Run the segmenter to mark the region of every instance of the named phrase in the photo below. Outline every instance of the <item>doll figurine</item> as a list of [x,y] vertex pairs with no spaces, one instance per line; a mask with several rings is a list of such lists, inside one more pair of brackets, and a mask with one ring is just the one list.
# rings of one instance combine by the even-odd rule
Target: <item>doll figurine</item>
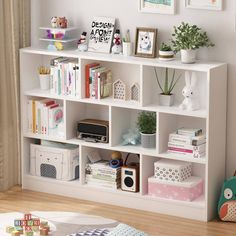
[[87,34],[88,33],[84,32],[81,34],[79,41],[78,39],[78,50],[83,52],[88,50],[87,42],[86,38]]
[[115,32],[113,42],[112,53],[115,54],[120,54],[122,51],[121,40],[120,31],[118,28]]

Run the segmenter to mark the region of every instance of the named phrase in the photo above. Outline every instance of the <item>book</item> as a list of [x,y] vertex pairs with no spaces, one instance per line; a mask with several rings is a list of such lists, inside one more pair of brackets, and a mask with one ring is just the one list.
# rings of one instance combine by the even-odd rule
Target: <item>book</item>
[[106,71],[99,72],[98,77],[98,99],[104,98],[108,97],[112,95],[112,74],[110,70],[108,69],[104,70]]
[[172,153],[177,155],[181,155],[189,157],[197,158],[201,158],[205,156],[206,154],[206,152],[200,152],[188,150],[189,151],[183,150],[182,150],[179,148],[174,148],[168,147],[168,153]]
[[91,63],[93,64],[89,64],[85,65],[85,98],[90,98],[90,70],[91,68],[99,66],[99,64],[97,63]]
[[75,73],[76,77],[75,88],[75,96],[77,96],[77,98],[80,94],[80,82],[79,84],[80,80],[80,75],[79,64],[77,64],[79,63],[75,64]]
[[179,128],[181,129],[177,129],[176,133],[180,135],[190,136],[190,137],[202,135],[203,133],[202,129],[193,129],[183,128]]
[[206,144],[204,144],[197,146],[190,145],[178,143],[176,142],[168,142],[168,148],[178,148],[176,149],[180,148],[182,150],[192,151],[193,153],[193,151],[200,152],[205,152],[206,150]]
[[199,145],[206,143],[206,135],[195,136],[193,137],[184,135],[180,135],[175,133],[171,133],[169,136],[169,142],[176,142],[188,145],[198,146]]

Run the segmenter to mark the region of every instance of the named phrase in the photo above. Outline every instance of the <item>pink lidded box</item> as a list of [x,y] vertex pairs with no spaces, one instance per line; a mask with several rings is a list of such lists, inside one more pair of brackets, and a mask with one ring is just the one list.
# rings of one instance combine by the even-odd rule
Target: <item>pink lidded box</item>
[[177,200],[188,201],[192,201],[202,195],[203,191],[203,180],[198,177],[192,176],[182,182],[173,182],[160,180],[154,177],[152,177],[148,178],[148,194],[151,196],[170,199]]

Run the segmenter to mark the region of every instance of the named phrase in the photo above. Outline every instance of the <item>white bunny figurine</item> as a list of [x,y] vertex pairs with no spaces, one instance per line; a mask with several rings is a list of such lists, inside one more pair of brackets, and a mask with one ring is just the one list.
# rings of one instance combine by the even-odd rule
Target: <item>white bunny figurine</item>
[[186,84],[182,91],[183,96],[185,97],[181,105],[180,106],[181,109],[184,110],[192,111],[200,109],[199,108],[199,99],[197,95],[196,82],[197,84],[197,76],[195,72],[192,72],[192,77],[189,71],[186,71],[185,74],[185,80]]

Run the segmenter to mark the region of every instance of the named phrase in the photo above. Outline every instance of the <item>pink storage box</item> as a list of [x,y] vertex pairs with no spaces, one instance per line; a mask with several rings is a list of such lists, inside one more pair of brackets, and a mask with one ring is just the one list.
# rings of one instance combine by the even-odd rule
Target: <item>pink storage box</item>
[[191,201],[192,201],[202,195],[203,191],[203,181],[201,178],[192,176],[182,182],[173,182],[160,180],[154,177],[152,177],[148,178],[148,194],[151,196],[170,199],[174,200]]

